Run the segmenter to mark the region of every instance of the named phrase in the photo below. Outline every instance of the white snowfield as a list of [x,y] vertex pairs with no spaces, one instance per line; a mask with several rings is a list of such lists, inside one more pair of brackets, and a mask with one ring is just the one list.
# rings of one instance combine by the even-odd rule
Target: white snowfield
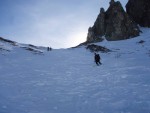
[[[105,41],[97,44],[104,46],[112,50],[114,52],[104,53],[99,52],[102,59],[102,65],[97,67],[94,61],[94,53],[92,53],[83,46],[78,48],[53,50],[48,52],[47,48],[35,47],[27,45],[20,44],[16,43],[16,46],[10,44],[6,42],[1,41],[0,44],[0,113],[150,113],[150,29],[146,28],[142,28],[143,33],[139,37],[122,41],[117,41],[109,42]],[[142,40],[146,41],[143,43],[137,43]],[[32,49],[37,51],[28,51]]]

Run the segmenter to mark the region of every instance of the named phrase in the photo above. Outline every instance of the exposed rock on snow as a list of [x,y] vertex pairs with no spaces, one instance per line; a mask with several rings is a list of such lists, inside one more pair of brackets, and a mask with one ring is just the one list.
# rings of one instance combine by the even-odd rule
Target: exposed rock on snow
[[35,46],[30,44],[21,44],[14,41],[13,41],[0,37],[0,53],[1,51],[4,55],[4,52],[9,52],[13,49],[18,48],[22,48],[33,53],[34,54],[43,54],[43,50],[45,49],[46,51],[46,48],[42,47]]
[[42,54],[43,52],[41,50],[37,49],[37,46],[36,48],[28,47],[23,47],[21,48],[26,48],[24,49],[32,52],[35,54]]
[[93,44],[91,44],[87,46],[86,49],[88,49],[92,52],[99,52],[100,51],[106,53],[112,51],[110,50],[105,47]]
[[5,49],[1,47],[0,46],[0,51],[5,51],[9,52],[10,50]]
[[141,40],[137,43],[142,44],[146,42],[143,40]]
[[16,46],[16,42],[6,39],[5,39],[1,37],[0,36],[0,41],[3,42],[8,43],[12,45]]

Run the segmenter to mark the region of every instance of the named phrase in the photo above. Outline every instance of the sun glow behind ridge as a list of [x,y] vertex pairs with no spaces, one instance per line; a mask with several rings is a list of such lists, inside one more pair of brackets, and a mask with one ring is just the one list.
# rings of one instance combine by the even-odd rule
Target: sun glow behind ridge
[[[98,15],[100,7],[104,7],[106,10],[109,5],[109,1],[111,0],[93,0],[95,1],[87,0],[76,0],[72,1],[64,0],[57,0],[59,1],[53,0],[24,0],[26,1],[20,0],[0,0],[0,11],[1,15],[0,22],[0,36],[4,38],[8,39],[21,43],[32,44],[38,46],[50,46],[57,49],[62,48],[67,48],[71,47],[76,46],[85,41],[87,36],[88,30],[89,27],[92,26]],[[127,0],[119,0],[122,2],[127,2]]]

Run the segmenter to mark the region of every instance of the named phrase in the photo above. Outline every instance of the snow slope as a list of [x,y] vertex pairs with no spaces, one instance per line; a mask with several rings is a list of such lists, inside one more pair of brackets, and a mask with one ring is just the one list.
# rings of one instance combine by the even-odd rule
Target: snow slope
[[[32,47],[33,50],[37,50],[38,52],[33,51],[29,51],[25,48],[31,47],[31,46],[16,43],[16,46],[9,44],[11,43],[0,42],[0,109],[0,113],[149,113],[150,111],[150,29],[142,28],[143,34],[137,38],[121,41],[109,42],[105,41],[99,44],[113,50],[113,52],[105,53],[100,53],[102,60],[101,62],[104,63],[100,66],[96,66],[93,59],[94,54],[86,50],[84,46],[78,48],[53,50],[48,52],[45,48],[40,48]],[[136,43],[143,39],[146,42],[142,44]]]

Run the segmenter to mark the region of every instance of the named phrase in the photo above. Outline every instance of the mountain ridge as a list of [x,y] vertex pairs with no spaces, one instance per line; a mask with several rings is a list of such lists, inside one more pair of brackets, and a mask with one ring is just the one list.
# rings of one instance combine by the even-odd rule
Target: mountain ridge
[[131,19],[127,13],[123,8],[121,3],[118,1],[111,0],[109,8],[105,11],[103,7],[102,9],[101,7],[100,12],[93,26],[88,29],[87,41],[86,41],[87,43],[103,41],[103,39],[105,39],[109,41],[123,40],[136,37],[140,35],[140,30],[136,23]]
[[29,51],[35,54],[43,54],[43,51],[46,50],[46,47],[37,46],[30,44],[22,44],[11,40],[0,37],[0,51],[4,53],[10,52],[14,50],[13,49],[21,48],[25,50]]

